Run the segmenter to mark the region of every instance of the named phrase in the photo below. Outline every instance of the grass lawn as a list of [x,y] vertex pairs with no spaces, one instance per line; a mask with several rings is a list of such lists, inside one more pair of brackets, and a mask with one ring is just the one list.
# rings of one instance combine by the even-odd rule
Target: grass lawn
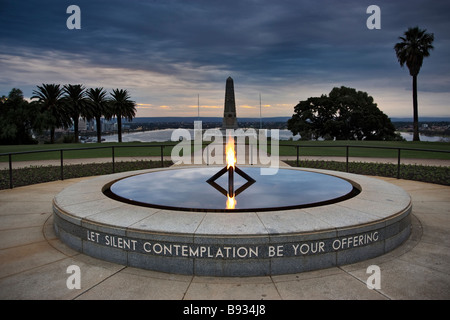
[[[377,141],[289,141],[280,141],[280,156],[296,156],[296,145],[300,145],[299,152],[299,156],[346,156],[346,150],[345,146],[350,146],[349,151],[349,157],[397,158],[398,150],[369,148],[372,147],[401,148],[450,151],[450,143],[442,142],[417,142]],[[450,153],[430,152],[401,150],[401,158],[436,159],[446,159],[450,160]],[[357,146],[363,146],[360,148]]]
[[[97,158],[112,158],[112,146],[114,146],[114,153],[115,157],[161,156],[161,145],[166,145],[163,150],[165,156],[170,156],[173,146],[177,144],[176,142],[155,143],[157,142],[141,143],[136,142],[124,143],[111,142],[113,143],[100,143],[78,144],[54,144],[32,145],[16,145],[8,146],[4,145],[0,146],[0,153],[37,151],[45,151],[47,152],[39,152],[27,154],[13,155],[13,161],[51,160],[60,159],[60,149],[65,149],[63,155],[64,159]],[[8,156],[0,156],[0,161],[8,161]],[[71,151],[66,149],[76,149],[79,148],[89,148],[89,150],[75,150]],[[45,150],[58,150],[56,151],[47,151]]]
[[[63,153],[64,159],[95,158],[111,158],[112,154],[112,146],[115,146],[114,151],[115,157],[130,157],[161,156],[161,145],[166,145],[163,150],[165,156],[170,156],[172,149],[178,142],[169,142],[157,142],[141,143],[137,142],[121,143],[110,143],[70,144],[18,145],[6,146],[4,145],[0,146],[0,153],[38,151],[46,151],[27,154],[13,155],[13,161],[49,160],[60,159],[60,153],[59,149],[65,149],[90,148],[89,150],[68,150]],[[368,148],[372,147],[403,148],[450,151],[450,143],[440,142],[395,142],[373,141],[283,141],[279,141],[280,146],[279,151],[279,156],[296,156],[296,146],[299,145],[299,156],[346,156],[346,150],[345,146],[350,146],[349,151],[349,157],[364,157],[397,158],[397,150]],[[401,150],[401,158],[446,159],[450,160],[450,153],[430,152]],[[0,156],[0,162],[4,162],[8,161],[8,156]],[[270,154],[270,142],[267,149]],[[191,150],[195,149],[193,143]],[[358,148],[358,146],[363,146],[363,148]],[[47,151],[48,150],[58,150],[56,151]]]

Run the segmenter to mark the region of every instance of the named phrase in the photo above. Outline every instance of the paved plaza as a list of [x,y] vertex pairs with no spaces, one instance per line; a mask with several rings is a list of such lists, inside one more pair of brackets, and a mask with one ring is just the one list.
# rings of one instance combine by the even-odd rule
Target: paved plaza
[[[389,178],[378,178],[404,188],[411,195],[413,203],[411,236],[405,243],[388,254],[354,264],[315,271],[285,275],[254,277],[207,277],[169,274],[133,268],[103,261],[79,253],[69,248],[56,237],[53,228],[52,201],[55,195],[68,186],[88,178],[80,178],[39,184],[0,191],[0,299],[168,299],[179,300],[236,299],[251,300],[272,299],[276,300],[305,299],[379,299],[383,300],[422,299],[450,299],[450,187],[433,184]],[[79,266],[81,273],[81,289],[68,289],[66,282],[70,275],[66,269],[72,265]],[[367,281],[370,275],[366,270],[371,264],[381,267],[380,289],[367,289]]]

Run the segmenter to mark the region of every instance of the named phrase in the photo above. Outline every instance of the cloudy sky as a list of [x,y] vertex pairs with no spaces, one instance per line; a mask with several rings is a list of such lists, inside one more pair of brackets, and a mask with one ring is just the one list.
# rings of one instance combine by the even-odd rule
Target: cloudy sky
[[[137,116],[197,116],[199,95],[201,116],[223,116],[225,81],[229,75],[234,79],[238,117],[259,117],[261,94],[263,116],[291,116],[295,105],[301,100],[329,93],[334,86],[346,86],[368,92],[383,111],[391,117],[412,117],[411,78],[407,69],[398,65],[393,46],[408,27],[418,26],[435,35],[434,50],[426,59],[419,75],[419,116],[450,116],[450,1],[442,0],[349,1],[263,0],[119,0],[98,1],[72,0],[0,0],[0,95],[7,95],[12,88],[20,88],[28,99],[37,85],[44,83],[72,84],[81,83],[88,87],[103,87],[110,92],[114,88],[127,89],[138,106]],[[381,8],[381,29],[367,29],[366,22],[371,14],[365,12],[372,3]],[[72,3],[81,9],[81,29],[67,29],[66,22],[71,15],[65,12]]]

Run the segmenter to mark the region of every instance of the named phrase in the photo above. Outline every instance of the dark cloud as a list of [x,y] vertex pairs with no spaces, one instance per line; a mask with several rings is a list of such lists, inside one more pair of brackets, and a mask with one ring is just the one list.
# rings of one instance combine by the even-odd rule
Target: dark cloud
[[[410,26],[420,25],[436,35],[436,51],[424,65],[430,74],[435,73],[442,77],[450,73],[448,63],[450,35],[447,15],[450,10],[450,3],[446,1],[403,0],[399,1],[377,1],[382,13],[381,30],[370,30],[366,29],[367,8],[371,3],[358,0],[345,1],[253,0],[204,0],[190,1],[174,0],[120,1],[116,0],[102,1],[30,0],[24,1],[2,0],[0,11],[0,54],[47,59],[50,53],[97,67],[126,69],[152,72],[176,77],[183,81],[204,82],[220,82],[230,74],[239,76],[243,83],[250,85],[278,85],[356,81],[370,77],[379,78],[403,75],[396,59],[393,47],[399,36]],[[75,3],[82,9],[81,30],[70,30],[66,29],[67,7]],[[8,80],[4,74],[0,79],[2,88]]]

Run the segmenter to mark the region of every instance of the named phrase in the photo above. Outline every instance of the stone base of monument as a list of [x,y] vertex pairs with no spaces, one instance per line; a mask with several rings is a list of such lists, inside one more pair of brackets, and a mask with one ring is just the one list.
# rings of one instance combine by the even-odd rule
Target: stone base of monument
[[295,209],[238,212],[192,211],[146,207],[118,201],[106,196],[103,191],[110,183],[128,176],[164,170],[184,170],[177,168],[166,168],[108,175],[90,179],[71,185],[58,194],[53,200],[54,228],[61,241],[72,248],[87,255],[119,264],[140,268],[171,273],[210,276],[260,276],[295,273],[344,265],[372,258],[389,252],[404,242],[410,235],[411,198],[403,189],[378,179],[345,173],[308,169],[289,169],[323,173],[351,181],[361,192],[355,196],[335,203]]

